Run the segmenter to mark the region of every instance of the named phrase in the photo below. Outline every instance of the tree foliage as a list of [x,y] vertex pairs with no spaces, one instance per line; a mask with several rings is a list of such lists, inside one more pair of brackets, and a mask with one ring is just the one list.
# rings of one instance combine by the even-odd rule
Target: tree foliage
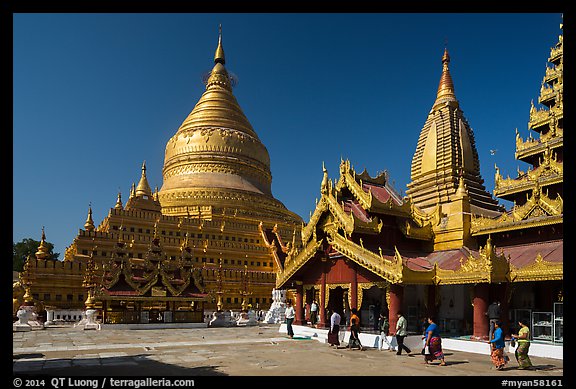
[[[38,250],[40,242],[30,238],[26,238],[21,241],[17,243],[13,243],[13,271],[22,271],[25,262],[29,255],[35,258],[35,254]],[[47,260],[58,260],[60,253],[53,253],[54,245],[46,241],[45,244],[48,249],[48,255]]]

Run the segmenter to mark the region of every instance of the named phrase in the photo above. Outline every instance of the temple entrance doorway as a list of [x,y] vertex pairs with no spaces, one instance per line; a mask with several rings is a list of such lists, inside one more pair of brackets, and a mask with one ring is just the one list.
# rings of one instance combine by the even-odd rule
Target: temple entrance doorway
[[359,311],[363,331],[374,331],[378,332],[378,322],[380,313],[384,312],[385,315],[388,316],[388,309],[386,299],[386,290],[375,285],[374,285],[367,289],[362,289],[362,299]]
[[336,311],[341,317],[341,325],[345,325],[348,316],[350,315],[346,316],[349,311],[347,309],[348,303],[344,300],[347,295],[346,290],[339,286],[337,287],[329,289],[328,303],[326,308],[328,312],[326,318],[329,325],[331,312]]

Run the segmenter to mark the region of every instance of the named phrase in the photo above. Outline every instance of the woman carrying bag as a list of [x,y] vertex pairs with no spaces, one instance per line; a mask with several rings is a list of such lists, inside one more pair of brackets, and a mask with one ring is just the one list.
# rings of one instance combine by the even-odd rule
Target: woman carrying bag
[[434,322],[433,317],[428,317],[428,321],[429,325],[426,331],[426,337],[424,351],[424,359],[426,364],[429,364],[429,362],[437,359],[441,361],[439,366],[446,366],[444,355],[442,350],[440,334],[438,326]]

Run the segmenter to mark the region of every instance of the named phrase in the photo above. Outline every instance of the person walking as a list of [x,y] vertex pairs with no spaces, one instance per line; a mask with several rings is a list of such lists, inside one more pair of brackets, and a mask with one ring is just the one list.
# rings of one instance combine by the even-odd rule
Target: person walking
[[379,317],[378,328],[380,332],[380,337],[378,350],[381,351],[383,350],[383,344],[386,343],[389,351],[394,351],[394,350],[389,341],[387,337],[389,333],[389,321],[385,314],[384,313],[380,313]]
[[429,326],[426,330],[425,351],[424,356],[425,363],[427,364],[431,361],[438,359],[441,361],[440,366],[446,366],[444,355],[442,350],[440,333],[439,328],[435,322],[434,323],[434,318],[429,316],[428,319]]
[[355,319],[357,325],[359,329],[360,327],[360,319],[357,313],[358,313],[357,308],[352,308],[351,310],[350,321],[350,325],[352,325],[352,319]]
[[292,305],[291,301],[287,301],[287,306],[285,310],[285,315],[286,319],[287,329],[288,336],[292,339],[294,335],[292,324],[294,320],[295,316],[295,311]]
[[328,334],[328,343],[329,343],[331,347],[335,345],[337,349],[340,344],[339,337],[339,331],[341,319],[341,316],[335,311],[331,314],[330,321],[330,328]]
[[318,305],[316,301],[317,300],[313,300],[310,307],[310,321],[312,326],[316,326],[315,325],[317,321]]
[[489,320],[489,328],[488,341],[492,340],[495,327],[494,325],[496,321],[499,321],[501,312],[500,311],[500,302],[498,301],[493,301],[489,306],[487,310],[486,314]]
[[533,367],[532,363],[528,354],[530,346],[530,331],[528,325],[528,320],[522,319],[517,322],[520,326],[520,329],[516,335],[513,334],[512,337],[517,343],[518,345],[515,351],[515,356],[519,366],[518,369],[532,369]]
[[404,343],[404,339],[407,335],[407,321],[403,316],[401,311],[398,311],[397,315],[398,319],[396,326],[396,331],[395,335],[397,342],[398,346],[397,347],[397,351],[396,355],[401,355],[403,349],[410,355],[411,351]]
[[508,359],[504,353],[504,349],[505,345],[504,336],[503,332],[500,326],[500,322],[496,321],[494,324],[495,328],[493,335],[493,339],[489,340],[491,347],[491,361],[495,366],[497,370],[502,370],[507,363],[507,359]]
[[352,317],[351,320],[350,332],[350,336],[348,345],[349,349],[353,349],[356,347],[362,351],[364,351],[365,350],[362,345],[359,338],[359,326],[357,321],[356,318]]

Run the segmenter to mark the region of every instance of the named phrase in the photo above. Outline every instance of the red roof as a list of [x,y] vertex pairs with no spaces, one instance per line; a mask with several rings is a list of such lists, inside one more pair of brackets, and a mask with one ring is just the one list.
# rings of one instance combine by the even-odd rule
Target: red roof
[[397,205],[401,205],[402,203],[397,197],[396,195],[391,193],[390,189],[385,186],[381,186],[363,182],[363,188],[366,192],[371,191],[373,196],[382,203],[386,203],[392,196],[393,203]]
[[343,210],[348,213],[348,212],[352,212],[358,219],[364,222],[368,223],[372,220],[366,211],[366,210],[361,207],[358,202],[348,200],[344,202],[344,206]]
[[545,262],[563,263],[563,240],[552,241],[533,243],[497,248],[498,253],[501,250],[507,258],[510,257],[510,263],[519,268],[525,267],[533,264],[538,254],[540,254]]

